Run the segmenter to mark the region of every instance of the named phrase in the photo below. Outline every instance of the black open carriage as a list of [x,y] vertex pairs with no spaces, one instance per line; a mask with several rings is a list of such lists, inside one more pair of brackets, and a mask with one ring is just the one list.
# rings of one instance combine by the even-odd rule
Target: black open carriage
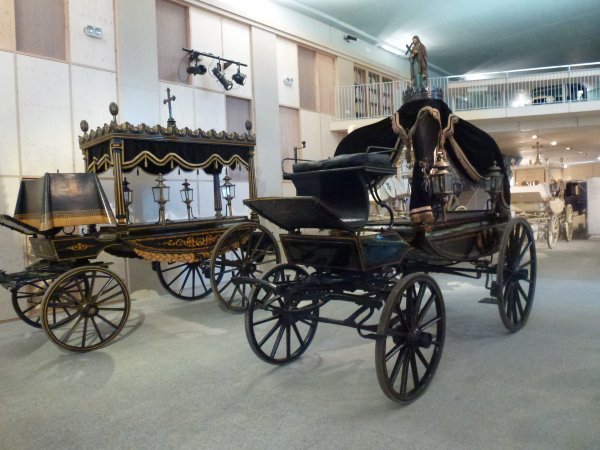
[[[259,222],[256,214],[249,217],[222,213],[220,177],[223,168],[245,167],[248,171],[250,199],[256,196],[254,173],[254,134],[179,129],[172,123],[168,127],[124,124],[116,123],[117,105],[112,103],[110,109],[114,117],[112,122],[89,132],[87,123],[83,120],[80,141],[86,164],[86,173],[69,174],[49,173],[38,179],[22,181],[14,216],[0,215],[0,224],[29,236],[33,255],[40,260],[19,273],[0,272],[0,283],[11,291],[14,309],[20,318],[29,325],[44,329],[51,340],[61,347],[72,351],[87,351],[103,347],[116,338],[126,323],[130,308],[129,291],[120,277],[109,269],[109,264],[94,260],[102,251],[118,257],[139,258],[150,261],[163,287],[173,296],[186,300],[200,299],[213,292],[223,308],[240,312],[246,308],[250,291],[249,286],[233,284],[233,277],[258,277],[270,266],[280,261],[279,249],[271,232]],[[133,223],[129,221],[127,187],[122,174],[138,168],[162,180],[162,174],[177,169],[188,171],[203,170],[213,176],[215,217],[165,220],[163,215],[153,223]],[[115,214],[111,208],[97,175],[112,170],[115,198]],[[156,193],[166,197],[165,187]]]
[[[287,363],[301,356],[312,342],[319,322],[352,327],[363,337],[375,340],[375,359],[377,376],[383,392],[394,401],[407,404],[422,394],[434,375],[443,351],[446,324],[443,295],[431,272],[479,278],[485,275],[486,285],[498,306],[502,323],[511,332],[519,330],[529,317],[535,290],[536,268],[535,242],[530,226],[521,218],[511,220],[507,179],[500,151],[491,137],[452,114],[441,99],[423,98],[407,102],[393,117],[355,131],[342,140],[333,159],[298,162],[285,177],[293,182],[297,190],[297,198],[258,198],[244,201],[250,208],[288,232],[279,236],[288,262],[274,267],[259,281],[239,280],[256,284],[244,319],[250,348],[262,359],[273,364]],[[396,174],[396,164],[401,155],[408,158],[413,167],[409,216],[396,218],[389,207],[389,221],[369,220],[369,193],[377,200],[377,187],[388,177]],[[451,195],[461,196],[469,189],[471,198],[485,188],[487,194],[480,210],[447,210],[447,202]],[[341,319],[322,317],[320,308],[335,300],[356,304],[355,312]],[[377,310],[381,311],[378,320],[371,320]]]

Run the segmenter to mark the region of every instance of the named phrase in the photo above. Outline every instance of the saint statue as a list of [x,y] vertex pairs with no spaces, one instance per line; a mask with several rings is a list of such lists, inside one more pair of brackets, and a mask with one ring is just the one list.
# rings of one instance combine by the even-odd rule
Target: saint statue
[[409,53],[409,57],[410,71],[412,84],[414,89],[418,90],[426,87],[427,77],[428,77],[427,70],[427,54],[425,46],[421,42],[418,36],[414,35],[410,46],[407,46],[407,53]]

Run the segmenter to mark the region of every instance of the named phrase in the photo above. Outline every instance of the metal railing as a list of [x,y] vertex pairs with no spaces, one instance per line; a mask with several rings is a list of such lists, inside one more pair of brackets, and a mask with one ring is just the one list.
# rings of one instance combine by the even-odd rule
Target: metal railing
[[[496,108],[522,108],[534,105],[580,102],[590,100],[600,100],[600,63],[583,64],[519,70],[472,75],[441,77],[429,79],[429,87],[442,89],[447,104],[455,111],[477,110]],[[341,120],[383,117],[389,116],[402,105],[402,93],[408,89],[410,83],[404,79],[390,82],[336,87],[337,118]]]

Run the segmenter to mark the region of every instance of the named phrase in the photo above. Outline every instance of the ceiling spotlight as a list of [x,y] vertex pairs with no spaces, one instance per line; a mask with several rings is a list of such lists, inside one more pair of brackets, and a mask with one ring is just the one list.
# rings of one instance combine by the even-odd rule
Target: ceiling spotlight
[[537,139],[538,136],[535,134],[530,137],[533,139]]
[[565,150],[570,151],[571,149],[571,147],[565,147]]
[[199,64],[201,65],[196,64],[196,65],[188,67],[186,70],[187,73],[193,75],[204,75],[207,71],[207,69],[205,65]]
[[555,146],[557,145],[557,141],[554,140],[550,142],[550,145]]
[[244,85],[246,80],[246,75],[241,73],[240,71],[240,67],[238,66],[237,74],[236,72],[232,77],[233,81],[237,83],[239,85]]
[[221,71],[221,66],[219,62],[212,70],[213,74],[227,91],[232,89],[233,85],[231,81],[226,79],[224,75]]

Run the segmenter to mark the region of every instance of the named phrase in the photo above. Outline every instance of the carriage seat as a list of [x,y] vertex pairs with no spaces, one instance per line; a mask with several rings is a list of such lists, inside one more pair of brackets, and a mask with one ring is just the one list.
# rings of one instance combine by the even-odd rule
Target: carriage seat
[[296,188],[297,198],[272,198],[244,203],[284,229],[312,228],[358,230],[367,223],[369,212],[369,196],[368,189],[384,178],[397,173],[392,160],[395,149],[386,149],[376,148],[377,152],[346,154],[319,161],[302,161],[294,164],[292,173],[284,173],[284,179],[291,180]]
[[293,165],[293,173],[300,173],[327,170],[361,168],[368,171],[377,172],[382,169],[386,174],[388,169],[393,168],[389,155],[381,153],[360,153],[356,154],[347,154],[337,156],[323,160],[315,161],[302,161]]

